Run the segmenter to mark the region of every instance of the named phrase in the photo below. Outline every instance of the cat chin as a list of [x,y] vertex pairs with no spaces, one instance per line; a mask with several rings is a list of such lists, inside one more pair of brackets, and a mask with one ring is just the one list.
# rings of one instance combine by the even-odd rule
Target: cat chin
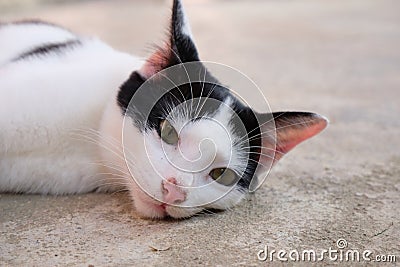
[[173,206],[161,203],[157,203],[153,200],[145,201],[140,198],[135,198],[134,203],[136,210],[140,216],[144,218],[157,219],[162,219],[167,217],[171,217],[177,219],[181,219],[188,218],[194,215],[202,210],[201,208],[189,208]]
[[147,196],[142,196],[142,194],[140,193],[134,193],[136,194],[132,196],[134,203],[135,208],[137,212],[141,217],[146,218],[156,219],[159,218],[159,219],[164,218],[167,216],[166,207],[164,204],[154,200]]
[[169,205],[160,202],[152,198],[141,192],[132,192],[131,194],[134,204],[136,210],[139,216],[144,218],[155,219],[162,219],[167,217],[171,217],[177,219],[181,219],[188,218],[194,215],[203,209],[199,207],[192,207],[194,208],[186,207],[181,207]]
[[183,219],[188,218],[202,211],[202,208],[198,208],[194,207],[195,208],[183,207],[171,206],[167,206],[166,209],[167,215],[170,217],[177,219]]

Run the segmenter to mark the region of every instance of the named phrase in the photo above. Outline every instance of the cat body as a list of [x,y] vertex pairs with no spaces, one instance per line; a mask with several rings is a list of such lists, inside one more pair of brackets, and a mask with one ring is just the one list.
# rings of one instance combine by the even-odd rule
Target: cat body
[[[314,113],[302,112],[258,113],[246,105],[209,73],[199,58],[181,2],[176,0],[173,5],[169,40],[146,61],[115,50],[98,39],[79,36],[55,25],[38,21],[30,21],[0,24],[0,145],[0,192],[64,194],[127,189],[130,193],[137,211],[145,217],[160,218],[167,216],[178,218],[188,217],[206,208],[226,209],[233,206],[242,199],[253,183],[259,178],[286,153],[299,143],[320,132],[328,124],[326,119]],[[194,82],[194,76],[204,78]]]
[[[92,163],[100,161],[98,148],[94,143],[81,141],[79,135],[90,134],[88,129],[99,130],[104,111],[110,99],[114,97],[118,88],[133,70],[141,68],[143,61],[124,53],[118,52],[97,39],[79,37],[57,26],[39,22],[25,22],[0,26],[0,49],[2,53],[0,60],[0,128],[0,187],[2,191],[57,194],[90,192],[99,187],[99,166]],[[50,44],[68,44],[58,50],[54,47],[49,50],[25,55],[37,47],[46,47]]]

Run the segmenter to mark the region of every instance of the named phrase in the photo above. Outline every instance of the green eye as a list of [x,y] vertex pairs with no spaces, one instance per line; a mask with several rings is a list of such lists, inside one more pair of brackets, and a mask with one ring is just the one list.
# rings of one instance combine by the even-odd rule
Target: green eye
[[168,120],[163,120],[160,125],[161,129],[161,139],[166,143],[172,145],[177,144],[177,143],[179,139],[178,134],[174,127],[172,126]]
[[213,169],[209,174],[213,180],[214,179],[217,182],[223,185],[228,186],[232,185],[233,184],[237,181],[239,180],[239,178],[237,174],[232,170],[227,168],[215,168],[217,169]]

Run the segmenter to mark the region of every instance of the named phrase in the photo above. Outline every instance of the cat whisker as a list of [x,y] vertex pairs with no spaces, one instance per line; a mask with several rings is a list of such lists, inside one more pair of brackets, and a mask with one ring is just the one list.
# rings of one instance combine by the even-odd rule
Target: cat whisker
[[247,154],[253,154],[267,157],[273,159],[274,157],[268,154],[257,152],[244,152]]
[[267,136],[274,140],[276,139],[276,137],[266,132],[262,132],[260,133],[252,136],[249,138],[241,140],[243,141],[237,140],[241,142],[234,143],[236,144],[234,145],[243,145],[245,143],[249,143],[251,141],[262,138],[262,137]]
[[[275,153],[282,154],[280,155],[284,155],[286,154],[282,152],[275,149],[265,147],[261,146],[255,146],[251,147],[245,147],[242,149],[256,148],[260,148],[264,150],[269,150]],[[259,152],[244,151],[244,153],[257,153]],[[259,154],[261,154],[260,152]]]
[[[268,133],[273,132],[282,129],[294,126],[299,125],[307,124],[312,122],[316,120],[311,119],[313,120],[306,120],[296,123],[289,124],[281,127],[273,127],[272,129],[263,131],[260,133],[255,135],[250,138],[247,139],[247,141],[253,140],[256,138],[262,137],[265,135],[266,135],[274,139],[276,139],[275,136],[272,136]],[[269,121],[266,122],[260,125],[260,127],[265,124],[269,122]],[[278,115],[280,116],[275,117],[275,119],[283,115],[283,114]],[[249,132],[249,133],[253,131],[258,128],[256,128]],[[246,137],[245,135],[244,137]]]
[[106,182],[108,181],[106,180],[103,182],[99,183],[95,183],[99,188],[102,187],[111,186],[126,187],[130,184],[121,182],[115,181]]
[[[97,181],[106,180],[121,180],[126,181],[128,176],[113,173],[105,172],[98,172],[94,174],[87,177],[88,178],[94,178],[99,176],[105,178],[99,178],[101,179],[96,178]],[[107,178],[105,177],[107,174]]]
[[104,167],[111,170],[115,170],[115,172],[111,173],[100,172],[96,174],[100,175],[104,175],[108,174],[113,175],[117,177],[125,177],[125,180],[128,176],[129,178],[131,175],[123,170],[110,166],[104,165],[97,165],[103,167]]
[[[117,192],[121,190],[127,191],[129,190],[128,188],[129,184],[120,183],[116,182],[111,182],[107,183],[103,183],[95,184],[97,187],[99,192],[100,191],[107,191],[113,193]],[[111,190],[109,189],[114,188],[116,189]],[[117,190],[116,190],[117,188],[122,188]]]
[[119,168],[123,168],[127,166],[125,164],[123,165],[118,164],[118,163],[106,160],[99,160],[97,161],[92,162],[89,164],[103,164],[105,166],[107,163],[108,165],[106,166],[113,166]]
[[[170,47],[168,45],[168,47],[174,54],[178,59],[180,62],[183,68],[186,73],[191,90],[191,99],[193,99],[194,93],[193,94],[193,89],[190,77],[186,67],[185,68],[185,64],[182,61],[178,54]],[[190,114],[192,114],[192,108],[193,110],[192,104],[191,102],[191,109]]]
[[[128,188],[129,184],[129,183],[118,181],[119,180],[115,181],[110,180],[113,178],[107,179],[104,178],[104,179],[95,180],[90,182],[90,186],[94,188],[98,188],[96,190],[97,192],[102,191],[114,192],[114,190],[110,190],[112,186],[113,187],[119,187]],[[103,190],[100,189],[102,188]]]
[[[129,164],[130,163],[130,167],[134,165],[129,162],[131,161],[125,156],[131,156],[129,157],[135,158],[133,154],[128,150],[125,150],[125,155],[122,150],[122,146],[118,145],[113,145],[112,141],[118,142],[113,138],[111,137],[107,139],[102,136],[100,136],[98,132],[89,129],[85,129],[80,131],[85,132],[95,135],[96,135],[101,138],[105,141],[108,141],[105,143],[100,143],[93,137],[81,134],[77,132],[75,133],[76,135],[84,138],[88,142],[90,142],[99,145],[99,146],[115,155],[120,159],[127,164]],[[94,164],[108,168],[116,171],[126,175],[127,177],[131,177],[131,174],[126,172],[125,168],[127,167],[125,166],[120,166],[114,163],[110,162],[94,162],[91,164]],[[112,147],[108,147],[108,145],[114,146]]]
[[302,125],[311,123],[315,121],[317,119],[312,119],[310,120],[304,120],[300,122],[296,123],[289,124],[281,127],[276,127],[273,129],[266,131],[263,132],[269,132],[282,129],[298,125]]
[[[204,74],[203,78],[202,87],[199,97],[196,109],[195,108],[195,113],[196,113],[195,117],[198,117],[199,113],[200,115],[200,110],[198,109],[200,104],[201,98],[204,90],[206,75],[207,71],[208,70],[204,69]],[[199,75],[199,80],[201,80],[200,78],[201,72],[200,70]]]
[[[179,86],[175,84],[175,82],[173,81],[167,76],[160,72],[159,75],[163,76],[165,78],[171,82],[175,87],[176,88],[177,88],[179,92],[182,97],[182,101],[186,100],[185,99],[185,97],[179,88]],[[171,93],[172,96],[176,98],[175,99],[179,102],[181,102],[176,96]],[[175,108],[173,106],[171,110]]]
[[202,105],[198,111],[198,114],[197,112],[196,117],[198,116],[206,103],[207,100],[211,95],[214,91],[217,86],[215,83],[213,87],[204,99]]
[[[86,129],[81,129],[77,130],[77,134],[79,130],[80,131],[83,133],[79,136],[81,136],[86,133],[94,135],[95,136],[91,138],[94,139],[98,139],[104,142],[106,142],[114,148],[118,149],[122,148],[122,144],[120,144],[120,142],[111,136],[105,136],[101,134],[98,130],[90,129],[92,128],[88,128]],[[114,142],[116,143],[113,143]]]
[[[116,194],[125,192],[129,192],[129,189],[122,189],[118,190],[114,192],[111,193],[111,195],[115,195]],[[124,205],[128,205],[127,204],[131,205],[131,202],[127,202],[129,203],[125,203]]]
[[[90,142],[97,145],[102,148],[108,151],[120,159],[124,161],[128,161],[128,160],[125,156],[124,158],[124,154],[121,147],[121,150],[114,150],[116,149],[112,147],[108,147],[107,144],[102,143],[95,139],[87,136],[82,135],[80,136],[86,138],[86,141]],[[77,135],[79,135],[78,133]]]
[[204,209],[200,212],[204,214],[202,215],[212,216],[217,215],[217,213],[212,211],[213,210],[208,209]]
[[97,173],[96,176],[103,176],[108,175],[111,177],[106,179],[121,180],[127,180],[127,176],[123,175],[115,174],[116,173],[103,172],[99,172],[101,173]]
[[[249,160],[254,162],[268,169],[269,169],[273,166],[267,166],[262,163],[259,162],[250,158],[249,159]],[[275,158],[271,157],[269,158],[273,159]]]
[[282,112],[282,113],[275,117],[272,116],[272,118],[268,120],[265,122],[264,122],[257,127],[256,127],[248,132],[247,133],[247,134],[242,137],[239,138],[244,138],[248,136],[251,133],[256,130],[260,128],[264,125],[274,120],[275,120],[281,116],[282,116],[288,112]]

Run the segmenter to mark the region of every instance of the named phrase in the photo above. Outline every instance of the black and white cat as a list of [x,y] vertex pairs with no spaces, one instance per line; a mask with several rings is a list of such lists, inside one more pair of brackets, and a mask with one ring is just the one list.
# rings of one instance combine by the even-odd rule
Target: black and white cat
[[[232,207],[241,200],[251,187],[256,188],[271,166],[293,147],[323,130],[327,124],[327,119],[314,113],[298,112],[258,113],[246,105],[209,73],[199,58],[181,2],[174,0],[169,40],[147,60],[116,51],[99,40],[76,35],[70,31],[52,24],[38,21],[26,21],[0,24],[0,192],[17,192],[51,194],[65,194],[128,189],[138,213],[145,217],[158,218],[169,216],[177,218],[188,217],[206,208],[224,209]],[[192,75],[203,78],[200,80],[191,79]]]

